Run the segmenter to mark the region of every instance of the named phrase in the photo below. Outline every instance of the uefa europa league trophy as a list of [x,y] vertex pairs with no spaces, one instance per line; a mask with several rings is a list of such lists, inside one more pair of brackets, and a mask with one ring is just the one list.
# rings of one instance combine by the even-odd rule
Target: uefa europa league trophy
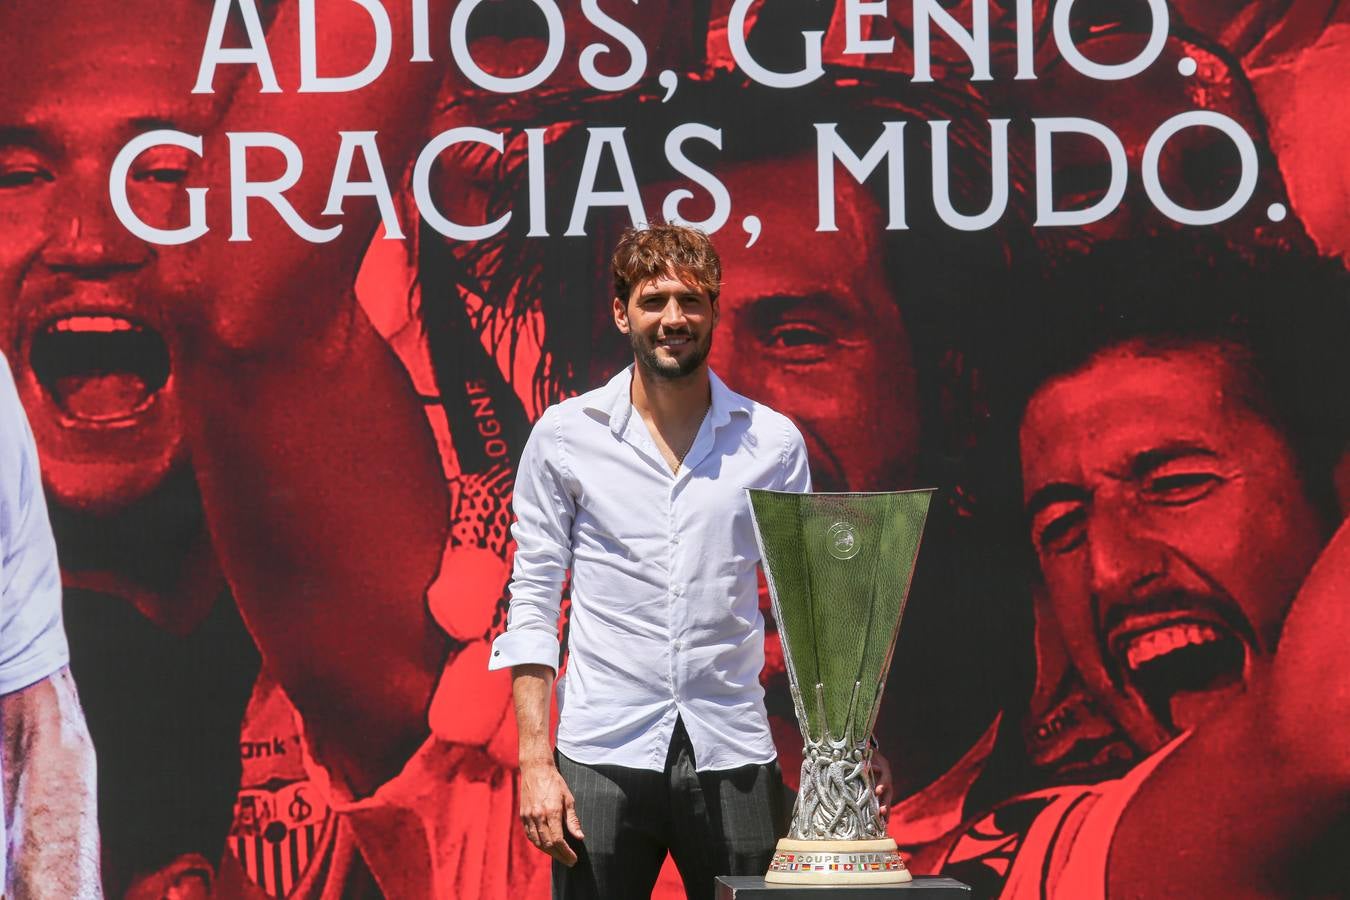
[[881,818],[870,770],[871,737],[932,494],[932,490],[861,494],[810,494],[749,490],[752,513],[787,667],[796,714],[806,740],[800,786],[787,839],[780,840],[765,880],[772,883],[881,884],[909,882],[911,877]]

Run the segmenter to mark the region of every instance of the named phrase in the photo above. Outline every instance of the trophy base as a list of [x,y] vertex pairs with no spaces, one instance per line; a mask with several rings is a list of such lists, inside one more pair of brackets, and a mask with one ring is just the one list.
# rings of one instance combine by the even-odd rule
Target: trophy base
[[842,841],[781,839],[777,844],[775,854],[764,881],[771,884],[868,885],[900,884],[910,882],[912,876],[905,866],[894,839]]

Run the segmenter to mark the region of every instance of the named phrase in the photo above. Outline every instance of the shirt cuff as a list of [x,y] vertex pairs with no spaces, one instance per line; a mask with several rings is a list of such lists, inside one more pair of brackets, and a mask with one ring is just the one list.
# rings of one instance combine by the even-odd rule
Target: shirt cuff
[[548,666],[556,671],[558,667],[560,648],[558,639],[555,635],[529,631],[508,631],[495,638],[488,666],[488,670],[496,670],[523,664],[536,664]]
[[44,646],[32,648],[17,660],[10,663],[0,671],[0,696],[15,693],[57,673],[63,667],[69,665],[70,658],[64,632],[59,628],[43,642]]

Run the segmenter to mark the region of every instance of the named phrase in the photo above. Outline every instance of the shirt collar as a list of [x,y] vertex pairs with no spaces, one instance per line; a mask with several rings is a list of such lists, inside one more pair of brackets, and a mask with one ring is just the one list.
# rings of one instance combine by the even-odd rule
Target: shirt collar
[[[634,364],[629,364],[593,395],[593,399],[586,405],[585,409],[607,416],[610,431],[617,437],[623,435],[634,410],[631,400],[631,388]],[[730,390],[716,373],[709,369],[711,393],[711,404],[708,415],[710,430],[714,430],[728,423],[734,414],[751,415],[751,402],[746,398]]]

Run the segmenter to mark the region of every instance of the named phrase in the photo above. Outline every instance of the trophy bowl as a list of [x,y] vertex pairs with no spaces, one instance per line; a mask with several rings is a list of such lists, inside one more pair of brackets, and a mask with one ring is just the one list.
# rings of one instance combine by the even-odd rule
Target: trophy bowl
[[779,841],[765,882],[791,884],[893,884],[912,880],[893,839],[888,837],[871,776],[872,735],[933,491],[929,489],[886,493],[806,494],[748,489],[757,539],[782,644],[794,707],[805,740],[800,785],[787,837]]

